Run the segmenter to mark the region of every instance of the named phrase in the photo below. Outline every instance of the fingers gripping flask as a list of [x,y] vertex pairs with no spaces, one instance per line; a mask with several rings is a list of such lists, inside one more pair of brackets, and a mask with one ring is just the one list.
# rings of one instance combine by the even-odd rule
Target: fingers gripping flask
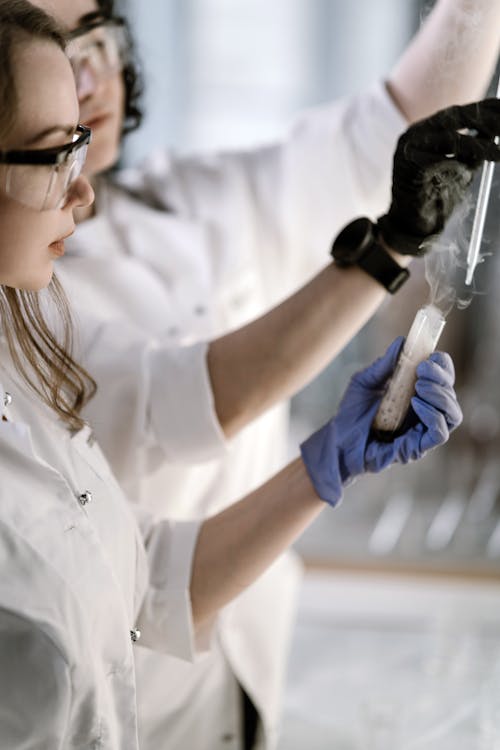
[[430,304],[417,311],[393,374],[374,420],[372,427],[380,438],[390,439],[402,426],[409,410],[411,399],[415,393],[416,371],[418,364],[427,358],[434,351],[445,324],[445,319],[441,311],[434,304]]

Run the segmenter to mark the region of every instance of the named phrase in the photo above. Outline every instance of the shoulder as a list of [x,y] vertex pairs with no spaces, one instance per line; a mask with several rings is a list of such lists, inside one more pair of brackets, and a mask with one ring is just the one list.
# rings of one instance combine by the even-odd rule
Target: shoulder
[[70,668],[64,653],[54,636],[38,622],[0,606],[0,699],[0,735],[4,746],[13,749],[35,747],[44,748],[62,747],[69,720],[72,690]]
[[0,516],[0,569],[3,573],[0,577],[0,610],[3,614],[3,622],[8,621],[8,613],[28,623],[38,623],[43,630],[44,623],[50,624],[51,629],[43,631],[52,633],[53,642],[58,644],[59,649],[72,664],[83,649],[86,642],[85,635],[85,623],[78,597],[57,557],[50,559],[46,549],[51,545],[55,547],[58,543],[57,536],[44,533],[40,519],[34,521],[39,533],[28,534],[21,528],[16,528],[16,518],[7,518]]
[[[69,674],[70,665],[65,649],[55,630],[51,633],[52,627],[42,621],[28,616],[21,612],[12,610],[0,604],[0,657],[3,676],[11,664],[19,669],[22,665],[26,667],[44,663],[50,672],[62,676]],[[5,688],[4,680],[0,680],[0,691]]]
[[110,188],[135,197],[153,208],[183,213],[196,214],[197,200],[217,202],[218,191],[225,190],[237,197],[247,181],[252,169],[252,165],[257,162],[263,149],[257,149],[249,151],[219,151],[188,154],[177,154],[172,151],[162,149],[154,152],[138,166],[122,170],[114,175]]

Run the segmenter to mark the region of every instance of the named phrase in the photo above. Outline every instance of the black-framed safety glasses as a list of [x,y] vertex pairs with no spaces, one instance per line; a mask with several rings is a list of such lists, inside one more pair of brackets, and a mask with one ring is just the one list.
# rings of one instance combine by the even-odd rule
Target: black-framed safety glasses
[[101,18],[79,27],[68,34],[66,52],[73,68],[78,89],[81,76],[88,65],[94,74],[100,78],[105,78],[123,70],[128,59],[130,48],[129,38],[125,20],[117,15],[109,18]]
[[91,130],[85,126],[78,124],[72,141],[61,146],[45,149],[19,150],[0,150],[0,171],[3,187],[7,195],[20,203],[40,211],[56,209],[64,205],[70,187],[82,172],[88,146],[91,139]]

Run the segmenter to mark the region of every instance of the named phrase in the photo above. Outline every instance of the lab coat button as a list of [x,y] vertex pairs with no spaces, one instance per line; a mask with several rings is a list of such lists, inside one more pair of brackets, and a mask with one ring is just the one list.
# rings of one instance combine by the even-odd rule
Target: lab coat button
[[141,635],[141,631],[138,629],[133,629],[131,630],[130,631],[130,636],[132,643],[135,643],[140,639]]
[[4,395],[4,406],[7,407],[11,405],[12,401],[12,397],[10,393],[9,392],[5,392]]
[[86,505],[92,501],[92,493],[88,490],[85,491],[79,495],[79,501],[82,506]]
[[197,305],[194,309],[194,311],[197,316],[201,316],[205,314],[206,314],[207,311],[205,306],[201,305]]
[[235,739],[235,735],[232,733],[227,733],[223,735],[222,736],[222,742],[227,743],[231,742]]

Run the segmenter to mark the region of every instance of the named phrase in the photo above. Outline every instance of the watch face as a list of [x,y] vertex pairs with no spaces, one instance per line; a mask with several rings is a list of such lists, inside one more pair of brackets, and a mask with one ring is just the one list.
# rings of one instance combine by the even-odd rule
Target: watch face
[[357,265],[391,293],[397,291],[410,275],[406,269],[400,267],[391,256],[377,241],[374,224],[367,218],[361,218],[352,222],[343,229],[334,242],[331,253],[338,267],[346,267]]
[[334,242],[331,253],[338,264],[342,266],[346,266],[356,264],[373,241],[374,237],[373,226],[370,220],[366,218],[360,218],[347,225],[340,233]]

